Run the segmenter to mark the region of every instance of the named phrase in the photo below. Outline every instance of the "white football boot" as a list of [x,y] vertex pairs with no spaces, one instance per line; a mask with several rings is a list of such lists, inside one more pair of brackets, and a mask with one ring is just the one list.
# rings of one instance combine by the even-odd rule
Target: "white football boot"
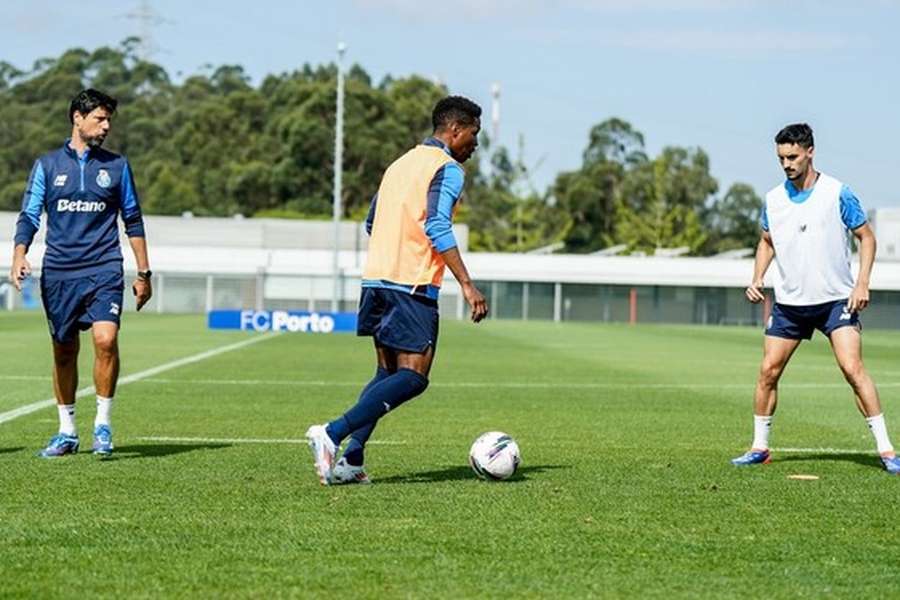
[[335,465],[332,470],[330,483],[333,485],[354,484],[372,484],[370,479],[362,466],[354,466],[347,463],[346,459],[342,457]]
[[336,449],[335,445],[328,435],[324,425],[313,425],[306,431],[306,436],[310,450],[313,456],[315,469],[322,485],[329,485],[334,464]]

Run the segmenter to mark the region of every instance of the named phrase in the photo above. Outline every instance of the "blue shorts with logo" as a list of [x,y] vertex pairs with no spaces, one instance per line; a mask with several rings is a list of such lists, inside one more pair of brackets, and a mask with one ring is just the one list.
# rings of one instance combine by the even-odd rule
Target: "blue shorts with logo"
[[765,335],[797,340],[810,340],[815,329],[828,336],[836,329],[847,326],[851,326],[861,329],[858,313],[846,311],[847,299],[843,299],[815,305],[803,306],[792,306],[775,303],[765,331]]
[[360,299],[357,326],[357,336],[372,336],[378,345],[405,352],[424,353],[429,346],[436,347],[439,327],[438,304],[436,300],[419,295],[385,288],[363,287]]
[[121,269],[101,271],[78,277],[67,277],[44,272],[41,278],[41,295],[52,338],[59,343],[65,343],[73,341],[80,331],[89,329],[94,322],[105,321],[119,324],[123,301],[124,277]]

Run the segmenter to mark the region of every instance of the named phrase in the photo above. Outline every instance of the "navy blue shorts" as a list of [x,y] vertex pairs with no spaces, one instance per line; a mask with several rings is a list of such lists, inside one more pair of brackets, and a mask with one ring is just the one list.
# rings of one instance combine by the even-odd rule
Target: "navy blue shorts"
[[42,299],[52,338],[59,343],[71,342],[77,336],[78,332],[89,329],[93,323],[100,321],[114,322],[119,325],[123,301],[124,277],[121,270],[113,270],[100,272],[76,278],[56,278],[48,273],[41,277],[41,289]]
[[846,326],[851,326],[861,329],[858,313],[846,311],[847,299],[806,306],[792,306],[775,303],[764,334],[771,336],[796,340],[811,339],[814,330],[818,330],[828,337],[836,329]]
[[438,304],[436,300],[391,289],[364,287],[361,293],[357,325],[357,336],[372,336],[378,345],[405,352],[424,353],[429,346],[436,347],[439,327]]

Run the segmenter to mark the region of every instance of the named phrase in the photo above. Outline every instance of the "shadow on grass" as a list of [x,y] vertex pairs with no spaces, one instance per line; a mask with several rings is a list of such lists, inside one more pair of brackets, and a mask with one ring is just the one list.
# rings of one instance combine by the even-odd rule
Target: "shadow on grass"
[[218,443],[193,444],[185,443],[183,444],[157,444],[135,445],[117,446],[114,451],[113,455],[104,460],[124,460],[140,458],[158,458],[186,453],[196,451],[221,449],[230,447],[232,444]]
[[[477,479],[477,477],[471,468],[467,466],[453,466],[445,469],[421,472],[374,479],[378,485],[389,484],[405,484],[430,483],[448,481],[457,481]],[[530,475],[538,474],[545,471],[572,468],[568,465],[534,465],[521,467],[514,476],[503,483],[515,483],[528,480]]]
[[883,469],[883,465],[880,458],[876,455],[872,454],[848,453],[810,453],[808,454],[796,454],[777,458],[775,462],[822,461],[830,461],[851,462],[865,466],[874,468]]
[[25,449],[24,447],[14,447],[10,448],[0,448],[0,455],[4,454],[13,453],[21,451]]

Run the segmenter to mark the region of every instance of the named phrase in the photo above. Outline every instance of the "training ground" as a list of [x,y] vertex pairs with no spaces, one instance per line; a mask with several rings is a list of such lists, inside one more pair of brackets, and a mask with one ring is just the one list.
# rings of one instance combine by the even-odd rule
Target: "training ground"
[[[756,328],[514,322],[444,322],[431,385],[424,395],[392,413],[378,426],[366,457],[374,486],[322,487],[317,482],[303,438],[307,426],[334,417],[351,404],[374,370],[370,341],[349,335],[280,334],[208,331],[202,316],[126,314],[121,337],[122,377],[113,412],[115,455],[101,462],[89,453],[94,405],[88,389],[77,405],[82,453],[50,462],[33,456],[57,429],[56,411],[51,407],[50,343],[41,314],[16,312],[0,316],[0,597],[170,597],[667,597],[754,598],[893,597],[900,593],[897,524],[900,479],[882,472],[868,431],[821,335],[802,345],[783,379],[773,434],[773,464],[740,470],[728,462],[750,443],[752,395],[763,335]],[[866,364],[879,385],[890,431],[900,443],[900,332],[865,331]],[[470,443],[485,430],[505,430],[519,441],[524,464],[515,479],[498,483],[478,481],[465,461]],[[84,334],[80,386],[90,386],[91,344]],[[817,481],[789,479],[795,474],[816,475]]]

